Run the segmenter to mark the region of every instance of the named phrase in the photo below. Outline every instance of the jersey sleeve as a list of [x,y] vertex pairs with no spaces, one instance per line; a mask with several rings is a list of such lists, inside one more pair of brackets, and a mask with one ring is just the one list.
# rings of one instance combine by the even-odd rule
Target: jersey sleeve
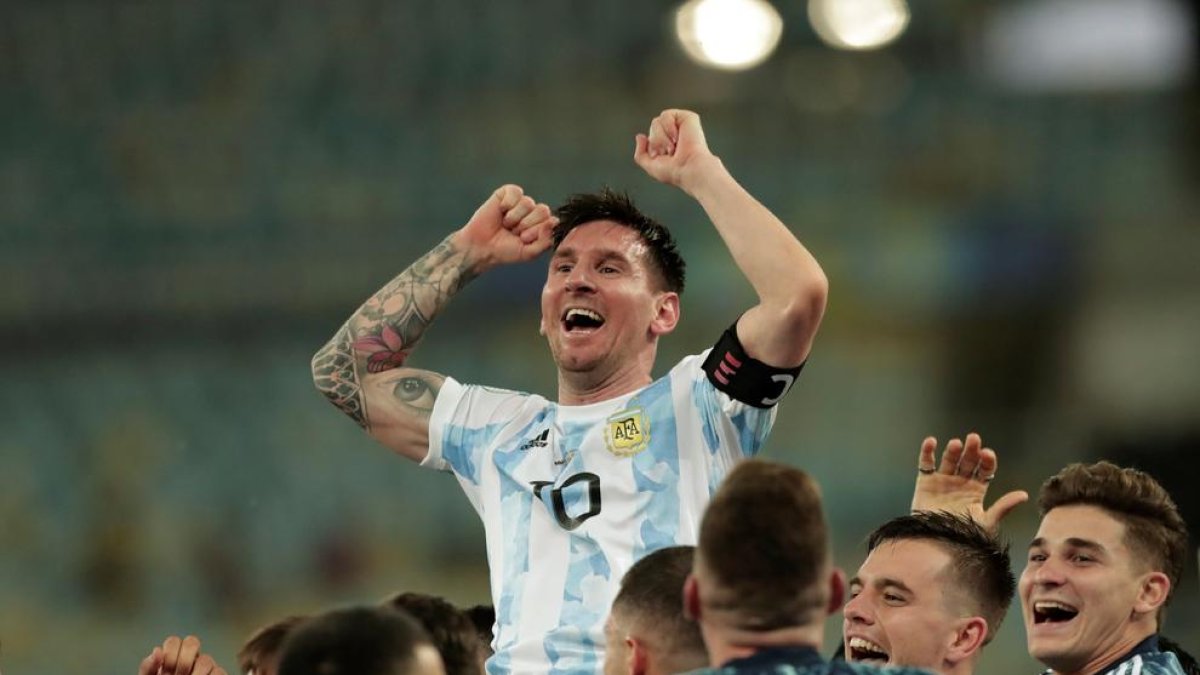
[[447,376],[434,404],[429,423],[429,449],[420,466],[454,473],[462,480],[477,485],[484,452],[492,446],[496,437],[518,414],[529,395],[522,393],[473,385],[465,385]]
[[700,420],[701,432],[711,460],[721,467],[727,468],[739,459],[756,455],[764,444],[776,417],[776,407],[758,407],[733,398],[727,393],[718,389],[706,372],[703,364],[710,358],[712,350],[707,350],[701,354],[687,357],[676,366],[671,375],[691,380],[691,402],[695,407]]

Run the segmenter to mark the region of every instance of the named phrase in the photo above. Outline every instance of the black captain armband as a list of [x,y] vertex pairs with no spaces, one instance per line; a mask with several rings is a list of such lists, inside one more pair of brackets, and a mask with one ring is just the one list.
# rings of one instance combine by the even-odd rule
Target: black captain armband
[[775,405],[789,390],[803,367],[803,363],[793,368],[776,368],[754,359],[746,353],[737,336],[735,324],[725,331],[704,362],[703,369],[714,386],[734,399],[755,407],[769,408]]

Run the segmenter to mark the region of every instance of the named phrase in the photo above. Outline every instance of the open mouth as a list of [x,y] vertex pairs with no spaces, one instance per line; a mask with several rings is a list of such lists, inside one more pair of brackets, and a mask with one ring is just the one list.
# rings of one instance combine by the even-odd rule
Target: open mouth
[[1075,618],[1078,614],[1079,610],[1067,604],[1056,601],[1038,601],[1033,604],[1033,614],[1034,624],[1055,623],[1063,623],[1068,622]]
[[601,327],[605,322],[605,318],[593,310],[582,308],[569,308],[564,313],[561,319],[564,331],[568,333],[583,332],[593,331]]
[[879,645],[863,638],[858,637],[854,637],[849,639],[847,646],[848,647],[846,655],[848,660],[857,662],[860,661],[869,661],[883,664],[887,663],[890,657],[888,653]]

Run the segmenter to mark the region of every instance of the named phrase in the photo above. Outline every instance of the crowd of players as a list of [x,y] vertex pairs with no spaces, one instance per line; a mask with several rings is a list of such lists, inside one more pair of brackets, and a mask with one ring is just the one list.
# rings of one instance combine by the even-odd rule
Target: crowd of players
[[[928,438],[919,450],[912,513],[885,522],[869,536],[867,557],[849,581],[833,562],[819,487],[802,469],[754,458],[772,428],[778,403],[798,379],[823,315],[829,285],[817,261],[780,220],[742,188],[708,147],[697,114],[667,109],[635,141],[634,161],[657,181],[677,187],[699,203],[758,298],[708,351],[684,358],[660,379],[650,377],[659,340],[679,322],[685,268],[669,232],[614,192],[575,196],[553,212],[512,184],[497,189],[465,224],[367,300],[312,359],[314,382],[327,398],[383,445],[425,467],[453,473],[484,522],[494,605],[461,610],[437,598],[405,592],[381,604],[282,620],[255,633],[239,655],[241,671],[258,675],[447,673],[876,673],[966,675],[973,672],[1018,592],[1030,653],[1050,671],[1064,675],[1149,675],[1196,673],[1196,663],[1159,635],[1165,607],[1179,583],[1188,547],[1187,527],[1170,497],[1148,474],[1104,462],[1069,465],[1042,485],[1038,500],[1042,518],[1018,583],[999,537],[1001,519],[1029,496],[1010,492],[984,508],[998,458],[975,434],[947,443],[938,460],[936,442]],[[558,369],[557,399],[463,383],[406,363],[432,321],[460,289],[495,266],[531,261],[551,251],[540,325]],[[195,638],[170,637],[143,660],[140,675],[224,675]],[[828,615],[843,612],[843,649],[831,660],[819,654]]]

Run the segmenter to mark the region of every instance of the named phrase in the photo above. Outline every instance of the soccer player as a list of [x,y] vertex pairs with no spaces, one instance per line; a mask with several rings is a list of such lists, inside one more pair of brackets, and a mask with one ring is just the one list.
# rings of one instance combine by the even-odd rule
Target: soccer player
[[[740,186],[708,147],[696,113],[667,109],[635,141],[634,161],[654,179],[678,187],[699,202],[757,295],[759,302],[742,314],[708,352],[686,357],[656,381],[651,375],[659,338],[673,331],[679,319],[685,269],[669,232],[620,196],[608,193],[572,197],[554,216],[512,184],[497,189],[464,225],[370,298],[312,359],[315,384],[332,402],[386,446],[426,467],[453,472],[484,523],[497,624],[496,653],[487,663],[491,673],[598,672],[603,659],[603,624],[621,576],[638,558],[662,547],[693,543],[704,504],[732,463],[759,450],[774,420],[774,406],[790,388],[808,354],[825,306],[827,282],[819,265],[782,222]],[[558,370],[557,402],[535,395],[464,384],[440,374],[408,367],[407,360],[433,319],[466,283],[496,266],[529,261],[553,248],[541,302],[541,329]]]
[[926,668],[941,675],[970,675],[976,668],[983,647],[994,637],[1015,593],[1015,581],[1006,548],[970,517],[941,511],[916,513],[892,519],[875,530],[868,538],[869,555],[849,583],[851,599],[843,609],[843,640],[847,660]]
[[1043,520],[1029,548],[1027,565],[1018,583],[1030,655],[1059,675],[1092,675],[1102,673],[1125,675],[1182,675],[1183,671],[1175,654],[1159,650],[1157,639],[1164,609],[1182,574],[1188,541],[1187,527],[1169,494],[1147,473],[1102,461],[1094,464],[1070,464],[1043,484],[1038,498]]
[[[1103,462],[1069,465],[1042,485],[1038,501],[1042,518],[1018,584],[1029,653],[1057,675],[1183,675],[1177,655],[1159,649],[1158,636],[1164,608],[1182,573],[1188,540],[1186,524],[1168,493],[1148,473]],[[974,455],[961,449],[935,467],[929,438],[922,450],[913,510],[941,508],[970,515],[993,532],[1011,508],[1025,499],[1024,492],[1008,493],[985,511],[982,506],[988,484],[995,473],[995,454],[989,450]]]
[[897,675],[926,672],[904,667],[884,671],[871,664],[824,660],[818,651],[823,639],[825,617],[840,608],[846,586],[843,574],[832,566],[827,526],[817,484],[800,469],[760,460],[746,460],[733,469],[714,496],[704,516],[692,574],[685,585],[685,611],[699,623],[709,653],[711,668],[695,672],[704,674],[821,675],[866,675],[885,672]]
[[694,546],[673,546],[650,553],[634,564],[624,575],[605,627],[606,639],[604,675],[665,675],[690,671],[708,665],[708,655],[698,626],[683,615],[683,587],[693,566]]
[[484,647],[470,618],[465,612],[441,597],[416,592],[405,592],[391,596],[383,605],[401,610],[416,619],[424,628],[441,657],[447,675],[480,675],[483,671],[483,664],[486,658]]

